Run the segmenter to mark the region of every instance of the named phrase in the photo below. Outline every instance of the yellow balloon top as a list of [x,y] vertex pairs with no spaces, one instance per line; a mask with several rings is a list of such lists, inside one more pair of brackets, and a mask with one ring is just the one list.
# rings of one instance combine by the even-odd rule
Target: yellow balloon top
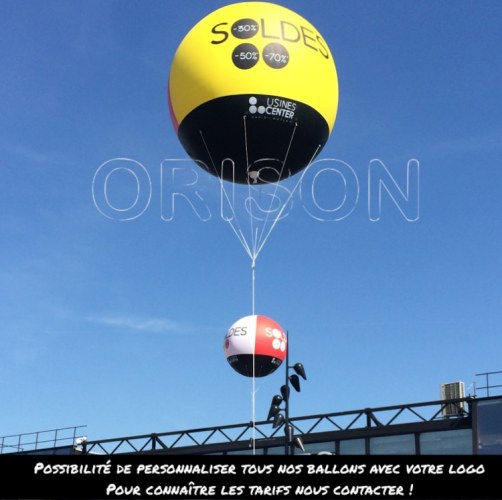
[[326,42],[313,25],[296,13],[284,7],[266,2],[243,2],[226,6],[211,13],[194,26],[180,44],[172,62],[169,84],[169,97],[174,117],[179,124],[187,114],[200,105],[220,97],[245,94],[261,94],[282,97],[309,105],[323,116],[331,132],[336,116],[338,101],[338,82],[334,60]]

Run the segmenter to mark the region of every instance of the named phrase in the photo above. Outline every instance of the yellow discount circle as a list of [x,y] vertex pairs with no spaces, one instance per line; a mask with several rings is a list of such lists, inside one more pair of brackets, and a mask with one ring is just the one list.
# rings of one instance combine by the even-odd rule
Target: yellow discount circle
[[303,169],[318,155],[333,129],[338,105],[338,81],[334,60],[326,41],[315,27],[303,17],[287,8],[267,2],[242,2],[223,7],[211,13],[195,25],[181,42],[173,58],[169,79],[168,97],[171,116],[178,138],[190,157],[209,172],[225,180],[242,183],[275,182],[293,175]]

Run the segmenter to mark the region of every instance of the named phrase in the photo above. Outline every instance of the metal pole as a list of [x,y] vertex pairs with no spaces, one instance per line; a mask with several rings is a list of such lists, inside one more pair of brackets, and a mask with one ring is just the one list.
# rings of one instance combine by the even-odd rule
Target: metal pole
[[285,385],[286,389],[285,408],[285,455],[288,456],[290,455],[290,448],[289,415],[289,362],[289,331],[286,333],[287,337],[286,360],[286,372]]

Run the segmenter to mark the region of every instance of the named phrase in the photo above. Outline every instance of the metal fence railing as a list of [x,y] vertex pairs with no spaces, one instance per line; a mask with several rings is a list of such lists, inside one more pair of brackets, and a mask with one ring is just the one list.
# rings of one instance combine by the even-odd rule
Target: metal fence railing
[[87,425],[80,425],[78,426],[60,428],[6,436],[0,436],[0,454],[13,453],[19,453],[43,449],[60,447],[65,445],[70,446],[74,445],[78,437],[82,436]]
[[[465,419],[470,417],[472,397],[461,398],[357,410],[290,418],[290,422],[296,435],[307,436],[322,432],[339,431],[351,431],[357,429],[379,428],[402,424],[444,421],[446,419]],[[187,447],[203,447],[207,445],[250,442],[254,434],[258,440],[270,440],[284,435],[282,426],[274,428],[271,421],[261,421],[253,423],[251,422],[186,430],[88,441],[82,444],[82,453],[88,453],[110,455],[129,453],[152,453]],[[457,409],[455,413],[445,417],[445,410],[453,407]]]

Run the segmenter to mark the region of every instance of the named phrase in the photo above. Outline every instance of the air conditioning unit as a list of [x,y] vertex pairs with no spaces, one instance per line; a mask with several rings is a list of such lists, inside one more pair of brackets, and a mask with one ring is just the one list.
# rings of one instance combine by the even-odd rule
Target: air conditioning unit
[[[456,399],[465,398],[465,386],[463,382],[455,382],[449,383],[441,384],[441,400],[449,400]],[[449,417],[462,415],[464,413],[465,401],[460,402],[445,404],[442,410],[442,415],[445,417]]]

